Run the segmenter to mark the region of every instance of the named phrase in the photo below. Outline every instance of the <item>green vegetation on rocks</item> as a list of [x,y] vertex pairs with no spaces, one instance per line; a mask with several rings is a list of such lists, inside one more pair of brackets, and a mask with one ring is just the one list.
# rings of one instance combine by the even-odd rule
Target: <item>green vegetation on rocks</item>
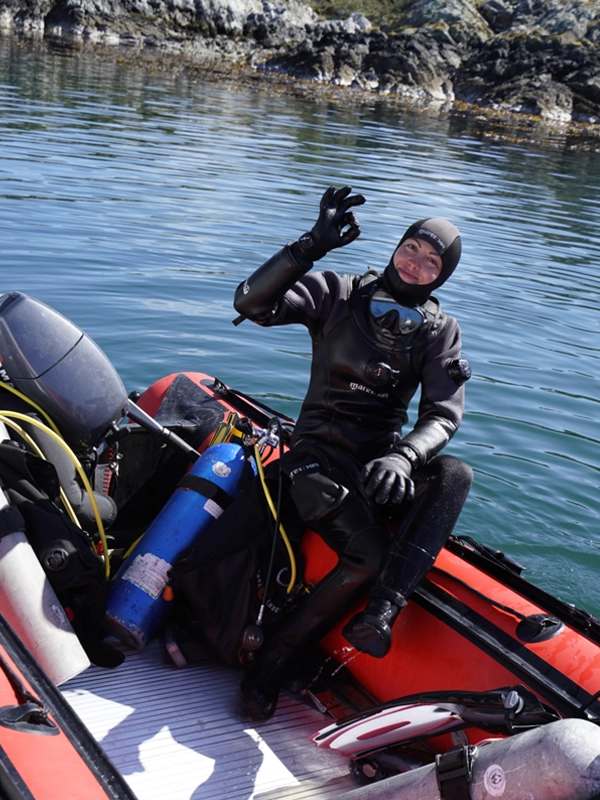
[[402,25],[402,16],[405,10],[413,4],[414,0],[401,0],[401,2],[393,2],[389,0],[310,0],[310,5],[321,19],[343,20],[355,13],[360,13],[366,16],[373,26],[388,32],[393,32]]

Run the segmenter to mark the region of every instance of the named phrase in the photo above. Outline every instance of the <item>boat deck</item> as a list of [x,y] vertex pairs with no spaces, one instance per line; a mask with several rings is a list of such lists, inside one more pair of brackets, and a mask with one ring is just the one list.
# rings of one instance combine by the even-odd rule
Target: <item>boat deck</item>
[[335,752],[321,750],[309,740],[310,735],[330,722],[330,718],[297,697],[283,692],[277,711],[272,719],[254,727],[239,720],[236,713],[237,690],[241,672],[214,663],[191,663],[180,669],[173,664],[161,639],[155,639],[141,652],[119,645],[126,655],[123,665],[111,670],[93,666],[60,687],[65,697],[130,785],[138,800],[224,800],[333,798],[357,786],[348,773],[348,762]]

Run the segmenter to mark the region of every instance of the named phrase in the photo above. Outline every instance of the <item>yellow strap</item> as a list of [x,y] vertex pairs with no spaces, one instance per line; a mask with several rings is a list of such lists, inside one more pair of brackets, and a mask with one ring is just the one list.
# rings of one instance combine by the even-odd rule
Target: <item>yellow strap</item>
[[[290,594],[295,584],[296,580],[297,570],[295,557],[288,537],[285,531],[282,523],[280,523],[279,530],[286,547],[290,561],[291,571],[291,576],[289,584],[287,588],[287,593]],[[275,521],[277,518],[277,513],[265,480],[259,449],[257,445],[254,445],[254,451],[258,472],[263,490],[268,504]]]
[[135,540],[125,552],[122,557],[122,561],[124,561],[130,554],[141,540],[142,539],[144,534],[142,534]]
[[43,423],[27,415],[18,412],[6,411],[2,413],[6,417],[17,419],[32,425],[43,431],[62,447],[74,465],[88,494],[104,551],[103,555],[105,568],[105,576],[108,581],[110,575],[110,568],[108,546],[105,533],[104,528],[92,488],[87,477],[77,457],[62,437]]

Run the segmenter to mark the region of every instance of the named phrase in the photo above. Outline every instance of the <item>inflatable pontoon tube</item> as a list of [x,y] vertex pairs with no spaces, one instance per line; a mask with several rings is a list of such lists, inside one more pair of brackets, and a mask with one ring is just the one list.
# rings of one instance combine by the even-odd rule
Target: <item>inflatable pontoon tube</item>
[[[433,764],[339,795],[339,800],[438,800],[446,798],[463,798],[470,800],[491,800],[496,797],[506,800],[591,800],[600,794],[600,729],[591,722],[575,719],[563,719],[511,737],[452,752],[449,759],[446,753],[438,765]],[[470,762],[464,770],[459,766],[461,761]],[[464,787],[462,795],[457,793],[461,781]],[[451,787],[450,781],[458,781]]]

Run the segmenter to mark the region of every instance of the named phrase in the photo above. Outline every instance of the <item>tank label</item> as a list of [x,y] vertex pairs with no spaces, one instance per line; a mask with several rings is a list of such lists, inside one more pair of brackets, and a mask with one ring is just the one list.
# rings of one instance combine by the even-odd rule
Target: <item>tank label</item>
[[150,553],[136,556],[132,563],[123,575],[123,579],[130,582],[155,599],[159,598],[168,583],[169,578],[168,574],[172,565],[163,559]]
[[231,468],[223,462],[218,461],[213,464],[212,469],[215,474],[219,477],[224,478],[228,477],[231,472]]
[[216,520],[223,512],[223,510],[214,500],[208,499],[202,508]]
[[500,797],[504,794],[506,787],[506,777],[503,768],[497,764],[491,764],[486,770],[484,776],[484,786],[487,793],[493,797]]

